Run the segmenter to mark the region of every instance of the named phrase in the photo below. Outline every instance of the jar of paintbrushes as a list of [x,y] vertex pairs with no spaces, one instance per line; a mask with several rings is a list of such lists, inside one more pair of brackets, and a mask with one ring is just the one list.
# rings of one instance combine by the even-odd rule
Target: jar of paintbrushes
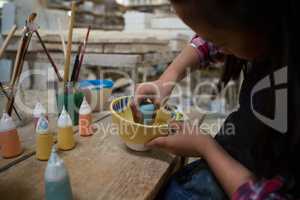
[[79,110],[83,100],[84,96],[84,94],[78,90],[77,84],[72,82],[64,82],[58,84],[57,100],[57,104],[59,115],[64,107],[69,114],[72,120],[73,124],[74,125],[78,125],[79,117]]

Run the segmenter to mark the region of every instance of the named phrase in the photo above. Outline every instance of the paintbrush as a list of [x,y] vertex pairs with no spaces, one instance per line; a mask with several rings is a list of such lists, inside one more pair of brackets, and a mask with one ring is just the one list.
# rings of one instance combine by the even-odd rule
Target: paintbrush
[[65,63],[64,68],[64,81],[65,83],[69,81],[69,73],[71,57],[72,46],[73,30],[74,25],[75,21],[76,6],[76,2],[73,1],[72,4],[71,14],[70,18],[69,29],[68,38],[67,51]]
[[29,31],[36,34],[40,42],[42,47],[46,54],[48,59],[50,62],[56,74],[59,81],[61,81],[63,80],[59,73],[58,67],[56,65],[54,61],[50,55],[49,51],[47,50],[46,46],[41,37],[38,31],[36,24],[33,23],[34,19],[38,16],[34,13],[29,17],[27,25],[28,31]]
[[28,37],[27,33],[28,33],[26,28],[24,28],[22,36],[21,41],[19,44],[15,60],[15,64],[13,70],[11,81],[10,84],[12,88],[14,86],[16,82],[18,77],[17,77],[19,70],[20,67],[22,63],[21,60],[23,56],[24,51],[26,44],[27,39],[28,41]]
[[30,41],[32,36],[32,32],[30,32],[30,26],[32,26],[32,24],[37,15],[35,14],[37,13],[32,13],[28,18],[26,21],[26,24],[23,30],[21,41],[18,47],[17,54],[16,56],[14,69],[10,85],[11,85],[12,89],[14,87],[19,77],[19,75],[22,70],[21,71],[23,64],[25,55],[29,46]]
[[[33,34],[30,30],[31,29],[30,26],[32,26],[33,22],[37,16],[36,13],[32,13],[28,18],[26,21],[26,24],[23,30],[21,41],[18,48],[14,66],[13,73],[10,84],[10,87],[14,90],[15,85],[19,79],[23,68],[24,60],[25,57]],[[14,96],[13,95],[9,102],[8,100],[6,109],[8,114],[11,115],[11,114],[13,107],[14,100]]]
[[15,24],[11,29],[4,41],[0,50],[0,58],[1,58],[7,47],[11,39],[14,35],[17,29],[17,28]]
[[34,33],[36,34],[46,54],[48,59],[52,65],[53,68],[57,76],[59,81],[62,81],[62,78],[59,73],[58,68],[55,63],[46,47],[46,46],[41,37],[37,29],[37,27],[33,22],[37,16],[35,13],[31,15],[28,20],[27,27],[29,32]]
[[81,51],[83,45],[81,42],[80,45],[79,45],[77,54],[75,60],[72,73],[71,77],[71,81],[74,82],[75,80],[76,75],[79,64],[79,60]]
[[60,76],[58,68],[55,63],[51,56],[50,55],[49,51],[47,50],[46,46],[41,37],[37,29],[35,29],[34,32],[37,36],[46,54],[48,58],[48,59],[52,65],[53,68],[56,74],[59,81],[63,81],[63,78]]
[[91,26],[89,26],[87,32],[83,45],[83,46],[80,57],[79,63],[76,74],[75,81],[78,81],[79,79],[80,70],[83,62],[84,56],[86,49],[90,33],[91,29]]
[[59,33],[58,31],[61,41],[64,55],[64,59],[66,59],[66,46],[63,32],[62,31],[62,27],[61,22],[58,18],[57,21],[59,29]]
[[[32,35],[32,33],[28,33],[28,36],[26,40],[27,40],[22,46],[23,49],[20,55],[20,60],[16,61],[18,62],[18,65],[16,65],[15,70],[14,79],[13,77],[11,86],[13,90],[14,89],[16,84],[20,77],[23,69],[24,59],[26,55],[27,51]],[[14,96],[12,96],[11,100],[8,102],[7,111],[8,114],[11,115],[13,107],[14,101]]]
[[[2,83],[0,81],[0,88],[2,92],[6,97],[8,101],[12,101],[11,100],[7,92],[6,92],[4,87]],[[15,112],[20,121],[22,120],[22,119],[14,105],[13,104],[13,109]]]

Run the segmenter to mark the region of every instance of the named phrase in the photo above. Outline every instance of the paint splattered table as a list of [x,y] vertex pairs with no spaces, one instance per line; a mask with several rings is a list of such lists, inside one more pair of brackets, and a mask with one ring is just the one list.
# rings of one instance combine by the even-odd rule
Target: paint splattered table
[[[153,150],[148,152],[139,153],[128,150],[116,134],[115,130],[111,124],[111,118],[109,114],[95,123],[98,129],[97,134],[91,137],[81,137],[76,134],[77,146],[72,151],[62,152],[58,153],[64,160],[69,171],[74,195],[75,199],[114,199],[126,199],[130,200],[135,199],[153,199],[156,195],[161,187],[179,164],[179,158],[157,150]],[[6,170],[0,174],[0,189],[1,199],[21,199],[23,200],[44,199],[44,171],[47,163],[36,160],[33,155]]]

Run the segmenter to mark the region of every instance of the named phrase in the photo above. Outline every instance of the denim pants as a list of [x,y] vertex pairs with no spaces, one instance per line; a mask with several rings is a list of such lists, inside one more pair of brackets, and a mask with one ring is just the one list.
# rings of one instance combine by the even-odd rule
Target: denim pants
[[222,188],[221,188],[216,179],[205,162],[206,161],[198,160],[188,165],[184,168],[176,173],[170,180],[165,189],[161,195],[158,199],[173,200],[217,200],[228,199]]

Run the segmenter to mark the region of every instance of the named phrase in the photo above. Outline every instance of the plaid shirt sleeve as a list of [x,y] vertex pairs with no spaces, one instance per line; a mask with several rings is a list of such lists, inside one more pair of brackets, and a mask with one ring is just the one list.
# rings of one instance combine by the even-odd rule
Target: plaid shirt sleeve
[[282,200],[291,199],[286,196],[279,191],[283,188],[284,182],[284,181],[282,177],[276,177],[276,178],[269,180],[264,180],[256,182],[251,181],[246,183],[239,188],[234,194],[232,198],[232,200]]
[[222,53],[219,50],[213,43],[205,41],[200,37],[196,35],[197,36],[194,36],[190,43],[191,46],[196,49],[199,57],[200,66],[202,67],[206,67],[211,63],[213,63],[222,62],[224,57]]

